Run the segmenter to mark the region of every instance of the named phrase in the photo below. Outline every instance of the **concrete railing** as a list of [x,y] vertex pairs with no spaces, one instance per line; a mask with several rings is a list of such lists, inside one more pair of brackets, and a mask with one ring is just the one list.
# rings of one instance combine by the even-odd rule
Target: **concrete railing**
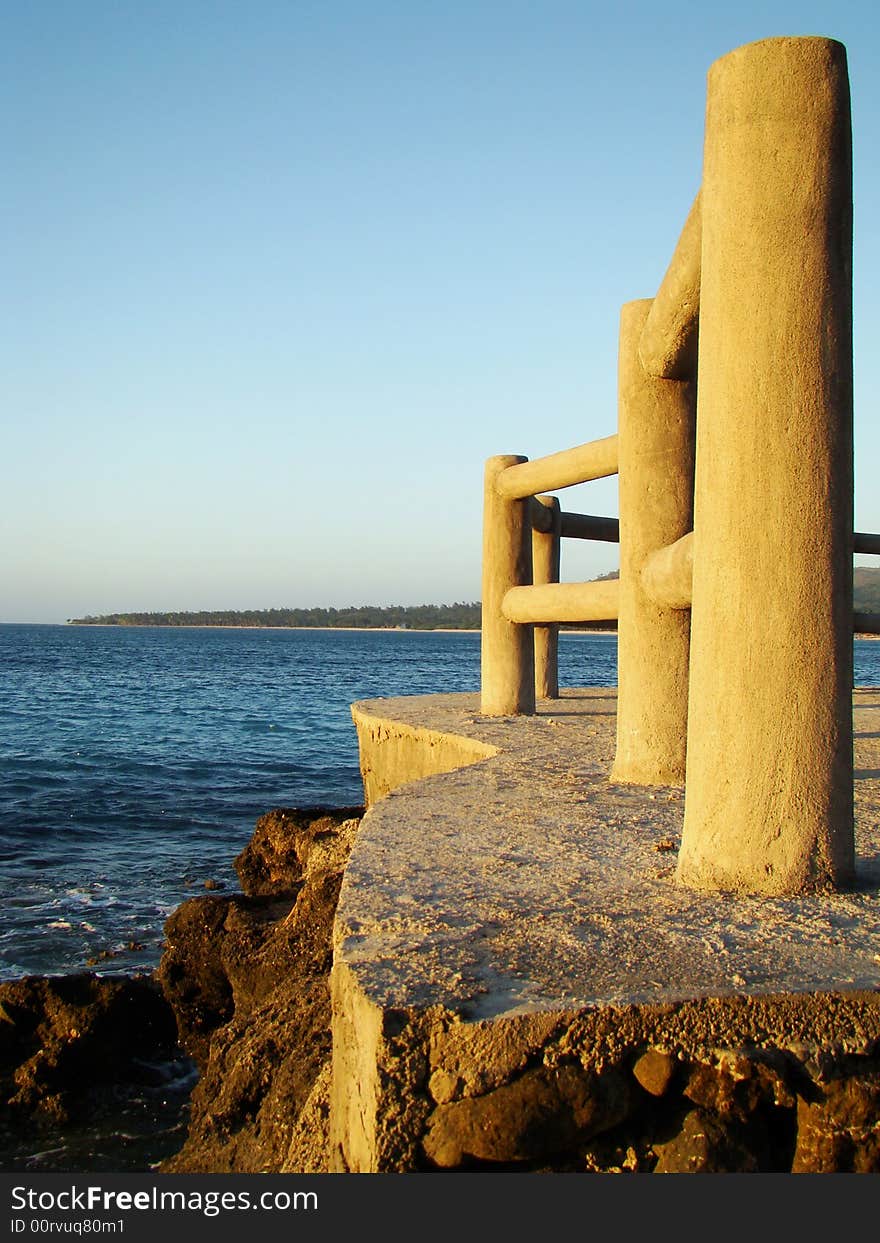
[[[831,39],[775,38],[737,49],[711,66],[708,81],[703,181],[656,297],[625,304],[620,317],[618,434],[531,462],[519,456],[492,457],[485,466],[481,712],[489,716],[534,712],[537,697],[557,695],[556,624],[618,619],[618,719],[613,781],[645,785],[686,783],[685,818],[677,878],[696,887],[782,893],[851,882],[854,874],[851,699],[853,630],[879,632],[878,619],[852,612],[852,552],[880,553],[880,536],[853,533],[851,234],[851,136],[845,48]],[[559,583],[559,543],[562,536],[620,540],[620,582]],[[619,533],[613,520],[563,514],[551,490],[619,474]]]
[[544,495],[545,490],[576,485],[618,473],[618,436],[612,436],[532,461],[508,454],[490,458],[485,468],[481,672],[481,710],[484,715],[505,715],[535,712],[536,698],[558,697],[557,647],[559,623],[569,621],[603,621],[617,618],[617,582],[559,584],[561,538],[565,537],[618,542],[619,525],[616,519],[562,512],[557,497]]

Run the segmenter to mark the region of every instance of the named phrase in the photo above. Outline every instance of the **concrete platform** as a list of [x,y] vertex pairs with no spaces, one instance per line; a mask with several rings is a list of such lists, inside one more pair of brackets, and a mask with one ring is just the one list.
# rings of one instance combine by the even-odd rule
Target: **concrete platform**
[[[628,1077],[645,1050],[661,1050],[677,1061],[718,1065],[718,1050],[762,1049],[798,1059],[804,1074],[827,1057],[873,1057],[880,1038],[880,690],[859,690],[854,695],[856,741],[857,885],[852,891],[792,899],[701,894],[676,885],[674,872],[683,816],[683,789],[610,785],[615,729],[615,692],[586,687],[544,703],[535,717],[480,719],[476,694],[365,701],[353,707],[369,806],[346,873],[337,916],[334,967],[334,1082],[331,1126],[339,1169],[456,1168],[470,1160],[521,1162],[542,1158],[542,1147],[461,1139],[437,1138],[438,1112],[512,1087],[524,1072],[570,1062],[596,1089],[609,1066]],[[598,1127],[580,1126],[565,1152],[623,1124],[612,1111]]]

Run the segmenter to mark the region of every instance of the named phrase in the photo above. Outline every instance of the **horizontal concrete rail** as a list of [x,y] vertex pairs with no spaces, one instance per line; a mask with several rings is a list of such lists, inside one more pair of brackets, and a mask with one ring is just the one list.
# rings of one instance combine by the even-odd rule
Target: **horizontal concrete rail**
[[[563,537],[604,542],[619,543],[619,519],[563,511],[560,515],[561,527],[559,534]],[[547,535],[551,532],[553,521],[552,511],[536,498],[530,510],[533,529]]]
[[[690,607],[692,595],[693,557],[693,531],[674,543],[658,550],[646,561],[641,577],[643,588],[653,601],[662,607],[681,609]],[[861,554],[880,554],[880,535],[860,533],[854,533],[854,551]],[[864,633],[880,633],[880,614],[856,613],[854,617],[854,631]]]
[[563,511],[561,515],[561,533],[563,537],[614,543],[620,543],[619,520],[614,518],[579,514]]
[[880,555],[880,534],[866,533],[855,532],[854,537],[854,550],[855,554]]
[[520,624],[546,625],[552,623],[592,622],[617,620],[618,613],[619,580],[605,580],[598,582],[572,583],[514,587],[507,591],[502,602],[502,613],[508,621]]
[[[603,518],[591,513],[569,513],[563,510],[559,518],[561,522],[561,536],[571,539],[596,539],[603,543],[620,543],[620,523],[618,518]],[[534,496],[534,502],[531,508],[532,527],[543,534],[551,533],[553,526],[553,516],[551,510]]]
[[496,486],[499,495],[509,500],[520,499],[614,475],[618,471],[617,435],[594,441],[541,458],[510,466],[499,474]]
[[696,376],[698,330],[700,301],[702,228],[701,215],[701,196],[699,191],[691,208],[671,261],[647,317],[639,343],[639,357],[645,371],[654,378],[685,380]]
[[646,593],[655,604],[662,608],[679,609],[690,609],[692,598],[693,561],[694,534],[690,532],[671,544],[659,549],[648,557],[641,572],[641,584]]
[[876,613],[854,613],[853,622],[854,633],[871,634],[880,634],[880,614]]

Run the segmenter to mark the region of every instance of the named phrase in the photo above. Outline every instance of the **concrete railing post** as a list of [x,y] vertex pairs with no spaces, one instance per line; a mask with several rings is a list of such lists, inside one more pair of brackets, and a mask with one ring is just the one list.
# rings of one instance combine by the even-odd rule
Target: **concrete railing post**
[[639,784],[682,784],[685,776],[690,611],[658,606],[646,591],[640,577],[648,555],[684,536],[692,527],[693,508],[695,384],[689,380],[656,379],[646,373],[639,359],[639,343],[652,303],[650,299],[626,303],[621,311],[619,361],[619,429],[620,587],[619,592],[617,746],[611,780]]
[[852,783],[852,534],[851,139],[846,55],[842,44],[823,38],[778,38],[739,48],[716,62],[709,71],[703,184],[698,402],[687,789],[678,879],[695,887],[782,894],[847,883],[854,870]]
[[525,462],[525,457],[499,454],[487,460],[484,477],[481,652],[481,714],[488,716],[531,714],[535,712],[535,687],[533,627],[509,622],[502,613],[502,602],[509,588],[531,584],[532,580],[530,499],[509,499],[499,494],[498,478],[507,467]]
[[[536,497],[536,501],[549,510],[551,517],[550,529],[545,532],[533,527],[532,536],[533,580],[535,585],[559,582],[560,564],[560,554],[561,510],[558,498],[544,495]],[[536,699],[559,698],[558,663],[558,639],[559,625],[553,623],[534,628],[535,689]]]

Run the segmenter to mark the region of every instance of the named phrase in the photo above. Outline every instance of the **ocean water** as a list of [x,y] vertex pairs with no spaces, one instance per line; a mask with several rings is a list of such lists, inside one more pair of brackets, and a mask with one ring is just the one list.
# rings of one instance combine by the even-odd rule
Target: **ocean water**
[[[362,799],[356,737],[348,706],[359,698],[476,690],[480,682],[478,633],[132,628],[0,625],[0,978],[91,969],[105,973],[153,968],[160,958],[166,916],[186,897],[205,892],[206,880],[232,892],[239,889],[231,860],[247,844],[258,816],[277,806],[358,805]],[[563,686],[616,684],[616,636],[563,634],[560,640],[560,681]],[[856,683],[880,686],[880,643],[856,641]]]
[[[459,632],[252,630],[0,625],[0,980],[35,973],[62,973],[88,968],[105,973],[152,968],[159,960],[166,916],[185,898],[205,891],[205,880],[237,892],[232,859],[247,844],[258,816],[277,806],[358,805],[363,800],[350,702],[363,698],[479,689],[479,634]],[[608,635],[565,635],[561,643],[560,676],[564,684],[613,684],[616,679],[616,638]]]

